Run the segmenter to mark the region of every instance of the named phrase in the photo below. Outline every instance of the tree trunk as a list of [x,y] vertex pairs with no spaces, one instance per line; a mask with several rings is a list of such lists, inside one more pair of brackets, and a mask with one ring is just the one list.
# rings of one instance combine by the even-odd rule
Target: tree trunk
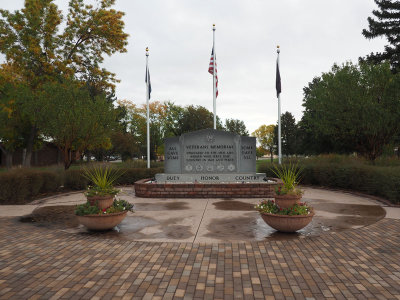
[[37,134],[37,128],[34,126],[32,126],[30,132],[29,138],[28,138],[26,151],[25,156],[23,160],[24,164],[22,165],[25,167],[30,167],[31,165],[31,161],[33,149],[33,146],[36,134]]
[[24,148],[22,152],[22,165],[25,165],[26,153],[26,148]]
[[13,153],[9,152],[7,152],[6,155],[6,167],[7,169],[11,169],[12,167],[12,163]]
[[12,168],[12,164],[13,152],[9,151],[8,151],[3,147],[0,144],[0,149],[3,153],[5,156],[5,164],[7,169],[11,169]]
[[63,153],[64,151],[64,167],[66,171],[70,166],[71,164],[71,149],[66,147],[65,146]]
[[270,149],[270,153],[271,163],[273,163],[273,153],[272,149]]

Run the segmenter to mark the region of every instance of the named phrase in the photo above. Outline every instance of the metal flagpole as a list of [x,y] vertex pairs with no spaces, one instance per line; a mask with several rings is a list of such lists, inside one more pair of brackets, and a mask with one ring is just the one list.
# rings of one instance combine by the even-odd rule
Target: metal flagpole
[[[282,156],[281,149],[281,107],[280,94],[282,93],[278,93],[278,161],[280,165],[281,163]],[[279,61],[280,49],[278,45],[277,48],[277,64],[279,70]]]
[[213,65],[214,63],[213,70],[213,109],[214,119],[213,123],[214,125],[214,129],[216,129],[216,84],[216,80],[215,76],[216,68],[216,58],[215,39],[215,33],[216,27],[215,29],[215,24],[213,24]]
[[146,90],[147,110],[147,168],[150,168],[150,133],[149,114],[149,83],[150,85],[149,79],[150,81],[148,74],[149,74],[148,67],[148,57],[149,55],[148,48],[146,48]]

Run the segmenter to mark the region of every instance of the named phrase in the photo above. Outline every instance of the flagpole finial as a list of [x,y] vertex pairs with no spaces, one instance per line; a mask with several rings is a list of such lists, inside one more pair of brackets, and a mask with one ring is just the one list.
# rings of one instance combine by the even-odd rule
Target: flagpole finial
[[277,45],[277,53],[280,53],[280,47],[281,46]]
[[147,46],[146,48],[146,56],[150,55],[149,54],[149,50]]
[[213,25],[213,31],[215,31],[216,30],[215,25],[214,23]]

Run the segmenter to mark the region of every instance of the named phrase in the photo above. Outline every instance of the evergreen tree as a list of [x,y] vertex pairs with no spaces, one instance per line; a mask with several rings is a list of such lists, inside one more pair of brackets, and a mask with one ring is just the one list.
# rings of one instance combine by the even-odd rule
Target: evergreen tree
[[[362,31],[362,34],[368,39],[372,39],[378,37],[386,37],[389,43],[390,44],[385,46],[385,50],[382,52],[372,53],[366,57],[366,60],[371,62],[378,63],[388,60],[391,65],[392,72],[396,73],[400,71],[400,1],[386,0],[374,0],[378,7],[378,10],[373,10],[372,14],[378,19],[368,17],[369,28]],[[360,62],[364,60],[364,58],[360,58]]]
[[[281,132],[282,150],[282,154],[287,156],[297,154],[297,141],[298,127],[294,116],[288,111],[281,115]],[[278,142],[278,122],[275,127],[274,138],[274,142],[277,148]]]

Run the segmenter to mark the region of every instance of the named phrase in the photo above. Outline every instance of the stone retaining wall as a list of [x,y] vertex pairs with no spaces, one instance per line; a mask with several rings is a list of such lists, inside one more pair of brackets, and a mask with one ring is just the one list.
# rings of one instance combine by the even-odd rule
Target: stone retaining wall
[[283,183],[277,179],[270,179],[275,181],[274,182],[252,183],[196,183],[192,184],[188,183],[181,184],[171,183],[146,183],[151,179],[145,179],[135,182],[135,193],[137,197],[154,198],[273,198],[275,187]]

